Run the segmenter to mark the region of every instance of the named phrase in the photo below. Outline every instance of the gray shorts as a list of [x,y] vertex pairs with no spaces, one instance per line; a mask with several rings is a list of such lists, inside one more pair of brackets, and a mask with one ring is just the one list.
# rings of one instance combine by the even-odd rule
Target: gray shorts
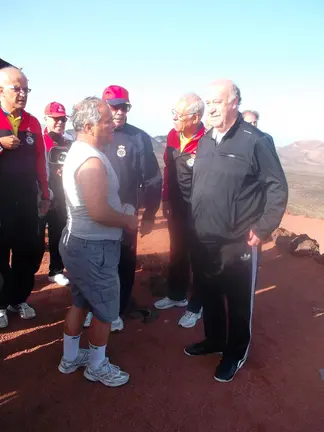
[[94,316],[99,320],[103,322],[110,323],[118,318],[119,314],[120,300],[120,285],[118,272],[118,268],[120,257],[120,241],[106,240],[94,241],[96,240],[86,240],[69,235],[66,229],[62,233],[59,249],[62,259],[70,280],[72,289],[72,301],[75,306],[79,308],[91,310]]

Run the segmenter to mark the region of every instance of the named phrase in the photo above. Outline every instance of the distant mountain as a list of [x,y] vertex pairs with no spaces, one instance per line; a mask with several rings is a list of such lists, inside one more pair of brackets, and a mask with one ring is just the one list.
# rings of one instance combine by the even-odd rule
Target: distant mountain
[[312,140],[308,141],[298,141],[284,147],[276,148],[285,171],[299,172],[300,173],[324,174],[324,142],[317,140]]
[[163,143],[165,144],[167,140],[167,135],[158,135],[160,136],[155,136],[154,139],[159,143]]

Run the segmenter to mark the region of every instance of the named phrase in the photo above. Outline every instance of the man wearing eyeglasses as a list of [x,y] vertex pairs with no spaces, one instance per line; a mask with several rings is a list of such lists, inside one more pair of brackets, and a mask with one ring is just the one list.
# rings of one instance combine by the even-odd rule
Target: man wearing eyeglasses
[[[45,229],[47,224],[48,229],[48,233],[50,260],[48,280],[64,287],[69,284],[69,280],[63,275],[64,265],[59,252],[59,244],[62,232],[66,224],[67,217],[61,170],[60,166],[53,164],[49,164],[49,181],[50,189],[53,191],[54,197],[49,211],[45,217],[40,218],[40,251],[39,262],[40,264],[45,250]],[[45,109],[45,119],[46,127],[44,131],[44,139],[47,155],[52,148],[57,146],[70,148],[72,143],[64,138],[65,127],[67,119],[66,111],[64,106],[57,102],[50,102]]]
[[[168,309],[174,307],[184,307],[188,306],[186,311],[179,321],[179,325],[185,328],[193,328],[201,317],[201,302],[197,288],[195,272],[191,267],[191,260],[189,254],[191,235],[189,228],[190,200],[193,167],[195,162],[196,152],[199,140],[204,136],[205,128],[202,122],[204,111],[204,104],[201,98],[193,93],[189,93],[180,99],[172,111],[174,127],[168,134],[166,149],[164,155],[165,166],[163,184],[162,202],[163,214],[167,218],[170,238],[170,259],[168,281],[168,296],[155,302],[156,309]],[[190,273],[192,269],[193,293],[188,305],[187,294],[190,282]]]
[[[35,310],[26,303],[34,284],[34,276],[37,270],[38,246],[38,214],[46,215],[50,205],[50,192],[48,187],[46,167],[44,143],[40,124],[37,119],[24,110],[30,90],[26,76],[19,70],[13,67],[0,69],[0,198],[0,272],[4,280],[3,287],[0,293],[0,329],[8,326],[7,308],[12,312],[18,313],[22,319],[30,319],[36,316]],[[37,183],[41,193],[39,204],[37,200],[38,194]],[[12,253],[10,266],[10,252]]]
[[[139,192],[141,187],[143,192],[145,209],[143,215],[140,228],[140,232],[142,236],[149,234],[153,228],[155,217],[160,205],[162,184],[161,174],[157,160],[153,150],[152,142],[148,134],[136,127],[127,123],[127,115],[131,108],[128,91],[123,87],[116,85],[111,85],[104,90],[102,98],[109,106],[113,115],[113,120],[115,125],[113,143],[106,147],[106,154],[119,178],[120,184],[119,194],[123,204],[128,204],[136,214],[139,207]],[[119,266],[120,288],[120,317],[112,323],[111,331],[122,330],[124,326],[122,318],[130,299],[135,277],[137,240],[137,233],[131,233],[124,231],[121,246],[121,253]],[[91,319],[91,313],[89,313],[85,322],[86,327],[90,325]]]

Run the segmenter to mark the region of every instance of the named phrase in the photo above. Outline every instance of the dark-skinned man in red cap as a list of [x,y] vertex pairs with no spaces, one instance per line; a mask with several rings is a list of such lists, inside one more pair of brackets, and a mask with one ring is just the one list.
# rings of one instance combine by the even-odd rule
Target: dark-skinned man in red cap
[[[111,85],[104,90],[102,97],[110,107],[115,125],[113,143],[106,148],[106,154],[119,179],[120,185],[119,193],[122,203],[127,206],[129,212],[137,213],[140,204],[139,199],[140,187],[142,191],[144,210],[140,230],[142,236],[149,234],[153,228],[155,217],[160,205],[162,188],[162,179],[160,169],[153,148],[150,136],[141,129],[127,123],[127,115],[131,108],[128,90],[118,85]],[[122,330],[124,326],[122,318],[129,303],[135,278],[137,241],[137,233],[131,233],[124,231],[121,247],[121,254],[119,266],[120,288],[120,316],[112,325],[111,331]],[[87,316],[85,323],[86,327],[90,325],[92,316],[91,311]]]

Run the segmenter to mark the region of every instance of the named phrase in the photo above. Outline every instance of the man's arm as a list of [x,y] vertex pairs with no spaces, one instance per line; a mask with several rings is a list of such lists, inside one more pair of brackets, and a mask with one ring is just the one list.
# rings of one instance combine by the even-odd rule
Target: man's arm
[[45,147],[42,133],[40,124],[39,124],[38,120],[34,119],[36,132],[35,131],[36,139],[36,169],[37,179],[42,196],[42,200],[50,200],[50,193],[48,183],[47,161],[45,154]]
[[264,136],[259,139],[255,145],[254,156],[254,164],[259,174],[258,176],[264,190],[265,198],[265,205],[263,214],[259,221],[251,228],[253,234],[257,236],[261,240],[265,239],[279,226],[287,206],[288,198],[288,184],[278,156],[272,144],[267,136]]
[[163,157],[164,163],[165,164],[164,169],[163,183],[162,192],[162,201],[168,201],[168,191],[169,193],[168,186],[168,153],[167,149],[168,147],[168,143],[166,143],[166,146]]
[[89,158],[79,169],[76,174],[76,179],[77,183],[80,187],[88,212],[89,216],[97,223],[111,227],[126,228],[133,230],[137,230],[137,217],[132,215],[127,215],[113,209],[108,203],[108,198],[109,188],[106,170],[102,161],[98,158]]
[[142,175],[142,186],[144,194],[144,204],[145,210],[143,216],[143,220],[153,222],[160,205],[161,200],[162,180],[160,169],[155,155],[150,137],[145,133],[141,133],[141,138],[142,143],[141,148],[140,160]]

